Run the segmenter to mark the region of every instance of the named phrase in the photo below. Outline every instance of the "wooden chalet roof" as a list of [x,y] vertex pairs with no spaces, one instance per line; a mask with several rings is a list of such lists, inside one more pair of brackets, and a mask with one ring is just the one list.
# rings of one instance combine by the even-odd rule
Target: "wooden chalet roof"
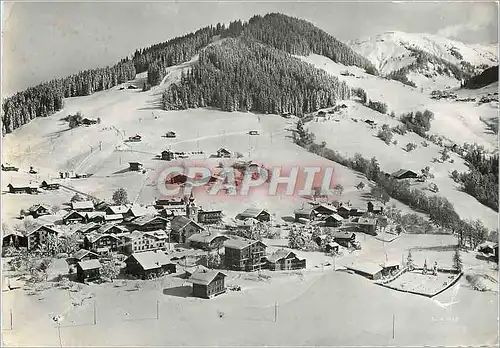
[[408,172],[409,172],[413,173],[417,175],[419,174],[411,170],[405,169],[399,169],[391,174],[392,177],[394,177],[398,178],[407,173]]
[[99,217],[103,217],[103,219],[106,215],[105,212],[98,212],[92,211],[94,212],[87,212],[83,214],[88,218],[86,219],[89,219]]
[[10,187],[11,187],[15,189],[29,188],[34,189],[38,189],[38,185],[37,184],[29,183],[11,183],[7,186]]
[[193,283],[194,284],[207,285],[211,283],[216,277],[220,275],[224,277],[226,277],[227,276],[223,273],[217,270],[203,269],[198,269],[190,276],[189,281]]
[[49,210],[49,207],[43,204],[35,204],[31,206],[28,210],[30,212],[36,212],[40,209],[42,208],[46,210]]
[[105,209],[111,211],[111,214],[123,214],[127,212],[130,208],[129,206],[125,205],[117,205],[113,206],[109,206]]
[[94,254],[92,255],[98,256],[97,254],[91,251],[85,249],[81,249],[76,252],[70,257],[68,258],[72,259],[76,259],[80,260],[86,256],[90,254]]
[[230,236],[232,237],[224,242],[224,246],[228,248],[237,249],[241,250],[251,245],[256,243],[260,243],[266,247],[267,247],[267,245],[260,241],[243,238],[242,237]]
[[168,264],[172,263],[165,253],[160,251],[145,251],[147,252],[133,253],[129,258],[135,259],[141,266],[144,270],[148,270],[158,268]]
[[313,210],[317,210],[319,208],[323,208],[328,210],[332,212],[332,213],[336,213],[337,212],[337,208],[332,205],[321,203],[322,204],[318,204],[312,207]]
[[171,221],[171,229],[176,232],[179,231],[189,224],[192,223],[199,227],[200,229],[204,229],[205,228],[194,221],[185,217],[186,216],[175,216]]
[[122,220],[123,218],[123,214],[106,214],[108,215],[104,215],[105,222],[106,221],[111,221]]
[[157,214],[156,208],[155,210],[154,207],[145,207],[137,205],[128,208],[127,213],[135,217],[139,217],[147,215],[153,215]]
[[258,208],[248,208],[238,215],[237,217],[244,219],[249,218],[255,218],[259,216],[262,212],[268,212],[264,209]]
[[89,241],[89,242],[93,243],[100,239],[101,238],[106,237],[110,237],[118,241],[119,240],[115,235],[111,234],[99,234],[93,232],[86,236],[86,237]]
[[332,218],[337,221],[343,221],[344,219],[344,218],[336,213],[329,215],[324,219]]
[[146,215],[139,217],[133,221],[133,224],[141,226],[145,225],[150,222],[156,219],[160,219],[166,222],[168,221],[168,220],[158,216],[150,215]]
[[79,217],[84,218],[85,218],[85,213],[83,213],[76,211],[73,210],[69,212],[62,217],[63,220],[70,218],[73,215],[79,215]]
[[73,210],[80,209],[85,209],[94,208],[94,205],[92,201],[74,201],[76,202],[71,202],[71,206]]
[[374,218],[370,218],[360,217],[358,221],[358,224],[363,225],[376,225],[377,221],[378,220]]
[[294,214],[307,214],[307,215],[311,214],[314,209],[314,207],[310,206],[305,206],[294,210]]
[[92,259],[90,260],[82,261],[78,262],[78,266],[83,270],[97,269],[101,267],[101,264],[98,259]]
[[348,264],[344,264],[344,268],[345,267],[352,270],[362,272],[368,274],[373,275],[381,271],[382,271],[382,267],[379,265],[375,263],[366,261],[356,261]]
[[221,237],[226,240],[230,239],[227,236],[215,233],[204,234],[200,233],[196,233],[196,234],[191,235],[187,240],[191,242],[195,242],[207,244],[211,243],[215,238]]
[[296,257],[296,254],[290,250],[280,249],[270,255],[266,257],[269,262],[275,263],[281,260],[286,258],[291,254]]
[[356,233],[352,232],[339,231],[335,231],[332,233],[332,237],[334,238],[341,239],[350,239],[354,237]]
[[127,230],[125,227],[118,225],[114,223],[106,223],[98,228],[96,232],[102,234],[104,234],[108,232],[109,230],[110,229],[114,227],[118,228],[124,232],[128,231]]
[[50,226],[46,225],[38,225],[31,228],[31,229],[27,231],[25,235],[28,236],[40,230],[41,229],[43,229],[51,231],[59,235],[60,233],[61,235],[61,231]]

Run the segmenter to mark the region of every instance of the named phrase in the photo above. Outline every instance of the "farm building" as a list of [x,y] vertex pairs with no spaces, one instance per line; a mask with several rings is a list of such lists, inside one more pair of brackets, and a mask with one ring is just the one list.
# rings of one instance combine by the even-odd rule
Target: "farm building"
[[167,235],[165,231],[161,230],[157,230],[155,231],[149,231],[145,232],[135,231],[129,234],[124,236],[124,241],[121,246],[121,251],[127,254],[129,254],[147,251],[165,250],[167,245]]
[[351,210],[349,206],[344,205],[340,205],[337,209],[337,214],[344,218],[344,219],[348,219],[350,214],[350,210]]
[[50,182],[45,180],[41,183],[40,187],[45,190],[52,190],[59,189],[60,185],[59,183]]
[[187,243],[188,241],[190,247],[205,250],[220,250],[223,246],[225,241],[230,239],[226,236],[214,233],[196,233],[187,238]]
[[91,251],[83,249],[80,249],[72,255],[70,257],[66,258],[66,262],[70,265],[75,265],[79,262],[83,261],[87,261],[93,259],[99,259],[99,255]]
[[343,217],[336,213],[335,213],[328,216],[324,219],[325,225],[325,226],[330,227],[337,227],[341,226],[344,219]]
[[373,218],[370,218],[360,217],[358,221],[358,226],[359,230],[368,234],[375,235],[377,235],[376,228],[377,230],[377,219]]
[[132,171],[139,171],[143,169],[143,164],[139,162],[129,162],[129,170]]
[[104,212],[99,212],[91,211],[93,212],[88,212],[84,213],[86,223],[87,222],[103,223],[105,220],[106,213]]
[[383,212],[384,206],[382,203],[376,202],[368,202],[367,204],[367,208],[368,212],[376,214],[382,214]]
[[37,218],[40,216],[46,215],[50,214],[49,207],[42,204],[35,204],[28,209],[28,214],[32,216],[34,217],[32,218]]
[[224,282],[225,274],[221,272],[216,270],[201,269],[196,271],[190,276],[189,280],[193,285],[193,296],[195,297],[204,298],[208,299],[223,293],[227,291],[226,290]]
[[100,277],[100,273],[101,265],[98,259],[90,259],[90,260],[78,262],[76,265],[77,273],[77,281],[84,283],[88,281],[98,280]]
[[222,220],[222,212],[221,210],[217,210],[209,211],[199,210],[197,215],[197,219],[198,223],[209,224],[217,224],[221,222]]
[[357,274],[361,275],[369,279],[374,280],[379,280],[382,276],[382,267],[377,264],[371,262],[365,261],[357,261],[350,264],[343,265],[348,269],[353,271]]
[[335,231],[332,235],[333,238],[335,242],[344,247],[349,247],[355,240],[355,233],[351,232],[349,232]]
[[160,229],[165,229],[168,223],[167,219],[158,216],[150,215],[146,215],[139,217],[130,222],[130,226],[132,230],[134,229],[142,231],[152,231]]
[[267,247],[263,242],[239,237],[231,236],[231,239],[229,239],[224,242],[225,252],[224,262],[227,269],[242,271],[253,271],[261,269],[266,265],[266,249]]
[[71,202],[71,209],[75,211],[82,212],[92,212],[94,209],[94,205],[92,201],[74,201],[76,202]]
[[172,151],[168,150],[165,150],[161,152],[161,159],[163,160],[170,161],[175,159],[174,153]]
[[25,234],[24,238],[26,238],[25,241],[28,251],[39,247],[46,243],[47,239],[49,235],[57,237],[61,232],[55,228],[45,225],[35,226]]
[[100,234],[92,233],[85,236],[84,241],[84,249],[90,250],[99,254],[106,254],[110,252],[117,251],[120,241],[115,235],[107,234]]
[[16,172],[20,169],[8,163],[4,163],[6,164],[1,164],[1,167],[2,171],[16,171]]
[[24,246],[26,246],[27,240],[23,235],[22,233],[14,230],[9,232],[3,231],[2,240],[2,248],[7,247],[12,245],[13,246],[17,248],[24,245],[22,243],[26,244]]
[[102,225],[98,228],[96,232],[99,234],[121,234],[127,232],[126,228],[115,223],[107,223],[103,225]]
[[221,148],[217,150],[216,155],[217,158],[230,158],[231,156],[231,152],[228,150],[224,148]]
[[194,221],[183,216],[177,216],[172,219],[171,224],[171,232],[173,239],[180,243],[185,243],[188,238],[194,234],[200,233],[206,229]]
[[295,221],[298,222],[300,218],[301,219],[312,220],[314,219],[316,215],[316,210],[315,212],[314,208],[309,206],[310,207],[302,207],[294,211]]
[[80,223],[85,223],[86,221],[86,217],[83,213],[76,211],[71,211],[62,217],[63,224]]
[[38,192],[38,186],[34,184],[29,183],[27,184],[12,184],[12,183],[7,186],[9,190],[9,193],[14,193],[19,194],[17,193],[37,194]]
[[419,174],[411,170],[403,169],[401,169],[393,173],[389,176],[395,179],[400,179],[417,178]]
[[135,253],[131,255],[125,260],[126,266],[126,273],[142,279],[149,279],[160,276],[166,273],[176,273],[176,264],[170,260],[164,252],[160,251],[144,251],[146,252]]
[[243,212],[237,215],[235,219],[241,220],[245,220],[249,218],[252,218],[257,220],[261,222],[269,222],[271,219],[270,213],[267,210],[258,208],[248,208]]
[[272,254],[267,257],[267,268],[274,271],[279,270],[291,270],[302,269],[306,268],[306,259],[299,259],[294,252],[285,249],[281,249],[276,251]]

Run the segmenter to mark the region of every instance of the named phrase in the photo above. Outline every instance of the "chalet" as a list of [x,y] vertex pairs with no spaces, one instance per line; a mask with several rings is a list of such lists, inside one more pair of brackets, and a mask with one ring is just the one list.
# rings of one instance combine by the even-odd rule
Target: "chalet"
[[60,185],[59,183],[56,183],[44,180],[41,184],[40,187],[45,190],[52,190],[59,189]]
[[75,231],[84,235],[89,233],[100,228],[101,225],[94,222],[90,222],[80,227]]
[[26,241],[21,244],[26,244],[28,251],[39,247],[45,244],[49,235],[57,237],[61,232],[58,230],[46,225],[42,225],[40,226],[36,226],[27,232],[24,237]]
[[358,226],[359,230],[368,234],[375,235],[377,235],[376,228],[377,230],[377,219],[373,218],[370,218],[360,217],[358,221]]
[[331,205],[325,204],[319,204],[313,206],[313,210],[314,210],[316,214],[326,216],[328,216],[332,214],[337,213],[337,208]]
[[220,250],[223,246],[225,241],[230,239],[226,236],[214,233],[196,233],[187,238],[187,241],[190,247],[198,249],[207,250]]
[[342,205],[338,207],[337,210],[338,215],[339,215],[345,219],[348,219],[350,214],[350,207],[345,205]]
[[313,207],[301,207],[300,209],[296,209],[294,212],[295,220],[297,222],[299,222],[299,219],[314,220],[315,216],[316,216],[316,212]]
[[344,219],[343,217],[336,213],[335,213],[328,216],[324,219],[325,225],[325,226],[330,227],[337,227],[341,226]]
[[85,223],[86,221],[86,217],[83,213],[76,211],[71,211],[62,217],[63,224],[69,224],[78,222],[79,223]]
[[118,225],[114,223],[106,223],[98,228],[96,232],[99,234],[111,234],[115,235],[124,233],[128,231],[125,227]]
[[351,232],[349,232],[335,231],[332,235],[333,238],[335,242],[344,247],[349,247],[355,240],[355,233]]
[[2,231],[2,247],[7,247],[12,245],[13,246],[17,248],[22,246],[26,246],[27,242],[27,238],[21,233],[17,231],[14,230],[9,232],[5,231]]
[[114,235],[110,234],[102,234],[92,233],[85,236],[84,241],[84,249],[90,250],[99,254],[108,254],[106,253],[117,251],[119,246],[120,242],[119,238]]
[[146,252],[134,253],[125,260],[126,266],[126,273],[142,279],[151,279],[155,277],[160,276],[166,273],[176,273],[176,264],[170,260],[164,252],[160,251],[144,251]]
[[245,220],[249,218],[253,218],[261,222],[269,222],[271,219],[270,213],[266,210],[265,209],[253,208],[248,208],[243,212],[237,215],[235,219],[241,220]]
[[340,246],[338,243],[334,242],[329,242],[324,245],[325,252],[330,253],[339,253],[339,250]]
[[105,213],[109,215],[122,214],[126,213],[130,208],[128,206],[124,205],[117,205],[113,206],[109,206],[105,209]]
[[204,298],[208,299],[218,295],[226,292],[226,289],[224,283],[225,274],[221,272],[216,270],[212,270],[202,269],[194,272],[188,280],[193,284],[193,296],[195,297]]
[[224,262],[227,269],[242,271],[253,271],[262,269],[265,266],[266,262],[265,254],[267,246],[263,242],[259,241],[236,237],[233,236],[231,239],[226,240],[224,244],[225,252]]
[[350,264],[343,265],[348,269],[353,271],[357,274],[361,275],[369,279],[374,280],[379,280],[382,276],[382,272],[383,268],[379,265],[371,262],[365,261],[357,261]]
[[419,175],[415,172],[411,170],[403,169],[401,169],[393,173],[389,176],[395,179],[402,179],[417,178],[418,176]]
[[172,151],[168,150],[163,150],[161,154],[161,159],[163,160],[170,161],[174,159],[175,159],[174,153]]
[[76,265],[77,271],[77,281],[84,283],[87,281],[91,281],[100,279],[100,275],[101,265],[98,259],[90,259],[90,260],[78,262]]
[[299,259],[294,252],[285,249],[281,249],[276,251],[270,255],[266,257],[267,263],[267,268],[274,271],[279,270],[287,270],[306,269],[306,259]]
[[376,202],[368,202],[367,204],[367,208],[368,212],[376,214],[382,214],[383,212],[384,206],[382,203]]
[[40,191],[38,191],[38,186],[34,184],[28,183],[30,184],[12,184],[12,183],[7,186],[9,190],[9,193],[14,193],[18,194],[19,193],[36,194]]
[[176,138],[176,133],[172,131],[168,131],[167,133],[166,131],[165,137],[168,138]]
[[194,234],[200,233],[206,229],[194,221],[183,216],[177,216],[172,219],[171,224],[171,232],[173,236],[173,239],[180,243],[185,243],[188,238]]
[[256,130],[250,130],[249,133],[249,135],[259,135],[259,132]]
[[187,211],[186,206],[182,207],[175,207],[175,209],[168,209],[166,208],[160,211],[160,216],[165,217],[163,218],[171,219],[177,216],[182,216],[187,217]]
[[197,219],[198,223],[209,224],[217,224],[221,222],[222,220],[222,211],[220,210],[214,210],[210,211],[200,210],[197,215]]
[[35,204],[28,209],[28,214],[32,216],[34,217],[32,218],[37,218],[40,216],[46,215],[50,214],[49,207],[46,206],[42,204]]
[[16,172],[20,169],[8,163],[4,163],[6,164],[1,164],[1,167],[2,171],[16,171]]
[[94,212],[88,212],[84,213],[86,220],[87,224],[89,222],[103,223],[105,220],[105,216],[106,216],[105,212],[96,212],[92,211]]
[[142,252],[147,251],[166,250],[167,243],[168,241],[166,232],[162,230],[157,230],[155,231],[145,231],[147,232],[136,231],[124,236],[124,241],[121,247],[121,251],[126,254],[130,254]]
[[139,162],[129,162],[129,170],[132,171],[139,171],[143,169],[143,164]]
[[86,126],[88,126],[93,125],[98,123],[98,120],[86,118],[83,118],[82,122],[81,120],[81,124],[82,124]]
[[123,215],[121,214],[108,214],[104,215],[104,221],[107,223],[117,223],[123,221]]
[[95,253],[88,250],[82,249],[80,249],[72,255],[70,257],[66,258],[66,262],[71,266],[72,265],[76,265],[78,262],[91,260],[94,259],[99,259],[99,255]]
[[92,201],[74,201],[76,202],[71,202],[71,209],[75,211],[82,212],[92,212],[94,209],[94,205]]
[[132,230],[134,229],[142,231],[152,231],[160,229],[164,229],[167,227],[168,221],[167,219],[158,216],[150,215],[145,215],[135,219],[129,223]]
[[185,208],[186,202],[184,198],[180,198],[179,200],[169,199],[156,199],[154,207],[159,210],[164,209]]
[[[208,268],[202,265],[195,265],[197,266],[185,267],[184,268],[184,278],[188,279],[193,274],[197,271],[205,270],[209,270]],[[173,257],[172,260],[174,259]]]
[[357,217],[362,216],[367,213],[367,208],[359,204],[355,204],[350,206],[349,215],[352,216]]
[[157,213],[156,209],[153,207],[145,207],[137,205],[132,206],[128,208],[128,209],[123,215],[125,219],[131,219],[147,215],[156,215]]
[[131,142],[139,142],[143,139],[142,138],[140,135],[136,134],[135,136],[129,137],[128,141],[129,140]]
[[231,152],[228,150],[224,148],[219,148],[221,149],[217,150],[216,155],[217,158],[230,158],[231,156]]
[[91,176],[93,174],[83,173],[75,173],[75,174],[74,178],[78,179],[83,178],[87,178]]

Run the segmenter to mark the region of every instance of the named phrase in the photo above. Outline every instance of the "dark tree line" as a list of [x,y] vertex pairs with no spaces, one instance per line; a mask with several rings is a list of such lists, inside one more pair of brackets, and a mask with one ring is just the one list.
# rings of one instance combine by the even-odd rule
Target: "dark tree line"
[[121,62],[111,67],[97,69],[87,70],[81,72],[62,79],[55,79],[27,89],[3,100],[2,131],[3,135],[10,133],[17,128],[29,122],[36,117],[46,117],[62,109],[64,104],[62,99],[70,97],[86,96],[98,91],[105,90],[134,78],[136,74],[134,66],[131,60],[124,58]]
[[483,87],[498,81],[498,75],[499,71],[498,65],[489,68],[485,70],[480,74],[472,77],[464,82],[464,87],[470,89],[475,89]]
[[350,91],[346,84],[318,69],[291,56],[285,52],[267,46],[250,39],[240,38],[230,38],[219,45],[213,45],[200,52],[199,61],[187,73],[183,74],[179,83],[173,85],[164,92],[163,99],[164,109],[173,110],[211,106],[227,111],[256,111],[266,113],[277,113],[288,112],[299,115],[334,105],[336,100],[349,98]]

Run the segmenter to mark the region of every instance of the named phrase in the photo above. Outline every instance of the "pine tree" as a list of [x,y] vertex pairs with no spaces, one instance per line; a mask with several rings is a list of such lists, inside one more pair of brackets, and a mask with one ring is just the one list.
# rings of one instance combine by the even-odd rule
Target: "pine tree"
[[456,248],[453,257],[453,267],[458,271],[462,271],[463,267],[462,259],[458,248]]

